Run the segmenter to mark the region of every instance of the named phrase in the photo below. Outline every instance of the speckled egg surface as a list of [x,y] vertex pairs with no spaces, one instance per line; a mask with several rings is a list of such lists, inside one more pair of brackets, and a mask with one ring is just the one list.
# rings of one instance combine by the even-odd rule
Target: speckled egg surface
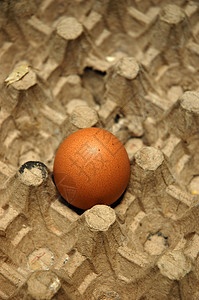
[[54,162],[54,167],[53,171],[55,184],[58,190],[64,199],[73,206],[83,209],[87,209],[97,204],[105,204],[110,205],[116,201],[126,189],[130,175],[130,165],[128,156],[126,150],[121,142],[111,133],[105,129],[97,128],[85,128],[73,133],[66,138],[60,146],[57,151]]

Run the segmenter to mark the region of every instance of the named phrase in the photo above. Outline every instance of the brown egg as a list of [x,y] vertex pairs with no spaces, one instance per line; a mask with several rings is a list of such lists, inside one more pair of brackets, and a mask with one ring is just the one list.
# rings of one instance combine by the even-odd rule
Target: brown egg
[[105,204],[110,205],[118,199],[126,189],[130,175],[130,165],[127,153],[122,143],[112,134],[106,130],[98,128],[84,128],[68,136],[60,146],[56,154],[54,164],[54,179],[57,189],[65,200],[74,206],[83,209],[87,209],[97,204]]

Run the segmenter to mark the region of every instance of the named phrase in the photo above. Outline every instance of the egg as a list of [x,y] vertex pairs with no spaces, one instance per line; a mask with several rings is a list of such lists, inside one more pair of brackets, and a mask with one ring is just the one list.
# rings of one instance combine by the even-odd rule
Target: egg
[[92,127],[78,130],[67,137],[61,144],[56,153],[54,163],[53,172],[55,184],[62,197],[70,204],[81,209],[88,209],[97,204],[111,205],[123,194],[128,184],[130,176],[130,164],[127,152],[123,145],[116,136],[104,129]]

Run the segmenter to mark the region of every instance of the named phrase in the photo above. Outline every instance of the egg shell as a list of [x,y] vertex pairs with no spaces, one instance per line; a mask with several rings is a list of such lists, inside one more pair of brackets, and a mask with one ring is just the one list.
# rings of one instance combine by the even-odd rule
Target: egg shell
[[130,175],[130,165],[127,153],[123,145],[116,136],[104,129],[94,127],[82,129],[69,135],[62,143],[58,149],[55,157],[53,173],[54,175],[54,179],[57,189],[65,200],[74,206],[83,209],[87,209],[97,204],[105,204],[110,205],[118,199],[126,189]]

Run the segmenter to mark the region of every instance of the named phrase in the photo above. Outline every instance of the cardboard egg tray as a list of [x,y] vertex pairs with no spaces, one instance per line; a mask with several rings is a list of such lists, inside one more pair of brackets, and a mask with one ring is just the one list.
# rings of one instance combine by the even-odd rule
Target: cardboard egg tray
[[[123,300],[199,300],[199,102],[199,1],[176,0],[172,1],[148,0],[117,1],[51,0],[35,1],[0,1],[0,84],[1,88],[0,99],[0,299],[27,300],[37,299],[92,300],[112,299]],[[86,211],[81,211],[70,206],[61,198],[54,185],[52,172],[54,156],[59,145],[69,134],[80,129],[93,126],[107,129],[118,137],[126,147],[131,162],[131,178],[125,193],[113,206],[97,205]],[[67,193],[75,194],[74,186],[66,186]]]

